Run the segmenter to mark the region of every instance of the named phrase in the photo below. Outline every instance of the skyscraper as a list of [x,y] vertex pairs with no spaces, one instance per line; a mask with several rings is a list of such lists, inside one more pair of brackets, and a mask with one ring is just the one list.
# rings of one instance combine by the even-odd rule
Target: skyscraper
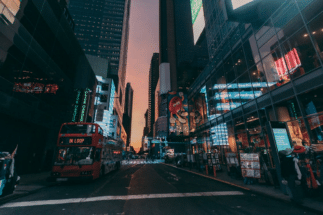
[[134,92],[132,88],[130,83],[127,83],[125,93],[125,105],[124,110],[123,123],[125,130],[127,134],[127,144],[125,145],[129,146],[130,145],[131,135],[132,114],[133,108],[133,94]]
[[118,115],[118,121],[122,127],[122,125],[124,107],[125,81],[127,58],[129,31],[130,8],[131,0],[69,0],[69,9],[75,23],[75,34],[84,51],[87,55],[91,55],[110,60],[109,61],[109,70],[107,76],[109,78],[113,78],[116,89],[116,97],[117,99],[114,106],[114,114]]
[[154,53],[152,57],[151,62],[149,74],[149,88],[148,93],[149,91],[148,98],[148,122],[149,136],[153,136],[153,127],[155,120],[155,92],[159,76],[159,53]]
[[[159,47],[161,76],[167,71],[170,73],[170,88],[172,91],[185,90],[190,86],[208,61],[208,56],[204,28],[200,27],[202,31],[200,31],[198,37],[193,34],[191,8],[191,0],[160,0],[159,11]],[[162,79],[160,85],[164,85]],[[169,65],[165,67],[166,64],[170,64]]]
[[79,105],[83,110],[80,116],[84,122],[88,115],[90,95],[89,90],[93,91],[96,83],[95,76],[92,69],[75,37],[73,30],[73,22],[67,10],[65,1],[52,1],[13,0],[9,1],[0,1],[0,83],[1,87],[0,92],[1,97],[0,108],[0,134],[3,138],[0,143],[0,151],[7,151],[11,153],[19,143],[19,148],[15,163],[19,174],[35,172],[42,168],[50,169],[55,147],[57,143],[57,137],[61,124],[72,120],[77,91],[88,92]]
[[[119,79],[124,86],[125,71],[125,67],[127,59],[129,25],[130,1],[131,0],[71,0],[69,2],[69,9],[75,23],[75,33],[78,40],[86,54],[101,57],[109,60],[111,68],[108,75]],[[115,80],[117,86],[119,81]]]

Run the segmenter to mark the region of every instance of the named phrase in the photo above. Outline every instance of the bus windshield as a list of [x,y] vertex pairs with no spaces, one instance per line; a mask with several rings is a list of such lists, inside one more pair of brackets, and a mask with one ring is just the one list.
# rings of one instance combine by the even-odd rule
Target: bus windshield
[[94,154],[94,147],[59,147],[58,150],[54,165],[89,165],[93,164]]
[[80,124],[70,125],[66,124],[68,125],[64,125],[61,130],[61,134],[88,134],[95,133],[96,126],[94,125]]

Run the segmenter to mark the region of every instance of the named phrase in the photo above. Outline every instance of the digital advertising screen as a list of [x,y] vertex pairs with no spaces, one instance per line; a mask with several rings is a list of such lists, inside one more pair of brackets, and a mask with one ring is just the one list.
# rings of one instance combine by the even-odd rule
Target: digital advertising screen
[[278,152],[284,150],[288,148],[291,148],[291,144],[288,136],[287,131],[285,128],[273,128],[273,132],[275,140],[277,147]]
[[189,124],[188,103],[187,96],[182,92],[169,92],[168,97],[168,109],[169,135],[170,137],[177,136],[188,136],[189,134]]
[[192,21],[193,29],[194,41],[194,45],[197,42],[205,26],[204,12],[203,8],[203,4],[202,0],[190,0],[191,7]]
[[243,6],[255,0],[232,0],[232,2],[233,10],[234,10]]

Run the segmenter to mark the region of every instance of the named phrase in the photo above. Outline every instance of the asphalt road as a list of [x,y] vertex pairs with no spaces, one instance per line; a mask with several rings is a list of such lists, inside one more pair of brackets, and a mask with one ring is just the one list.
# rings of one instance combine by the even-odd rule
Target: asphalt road
[[211,214],[228,215],[237,214],[249,215],[253,214],[257,215],[302,214],[315,214],[287,203],[262,196],[253,194],[219,182],[186,172],[161,164],[148,164],[144,165],[130,165],[124,166],[118,171],[109,174],[91,183],[63,183],[57,186],[45,188],[35,193],[25,197],[20,198],[0,206],[0,215],[65,215],[69,214],[78,215],[106,215],[129,214],[142,215],[147,214],[151,215],[188,214],[200,215],[201,214]]

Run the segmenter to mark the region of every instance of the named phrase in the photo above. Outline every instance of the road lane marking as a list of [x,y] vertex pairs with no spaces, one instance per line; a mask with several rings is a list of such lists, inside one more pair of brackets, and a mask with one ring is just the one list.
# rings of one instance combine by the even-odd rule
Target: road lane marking
[[229,181],[226,181],[219,179],[206,175],[198,173],[193,171],[187,170],[183,168],[179,168],[169,164],[163,163],[164,165],[172,167],[178,169],[188,172],[201,176],[207,178],[217,181],[233,186],[246,190],[250,190],[250,189],[236,184],[228,182]]
[[22,202],[8,203],[1,206],[0,207],[1,208],[27,207],[32,206],[37,206],[56,205],[63,204],[80,203],[89,202],[104,201],[127,200],[151,199],[166,198],[177,198],[192,197],[215,196],[240,196],[245,194],[239,191],[221,191],[219,192],[207,192],[185,193],[176,193],[154,194],[144,194],[138,195],[116,196],[104,196],[85,198],[76,198],[68,199],[54,200],[32,201]]

